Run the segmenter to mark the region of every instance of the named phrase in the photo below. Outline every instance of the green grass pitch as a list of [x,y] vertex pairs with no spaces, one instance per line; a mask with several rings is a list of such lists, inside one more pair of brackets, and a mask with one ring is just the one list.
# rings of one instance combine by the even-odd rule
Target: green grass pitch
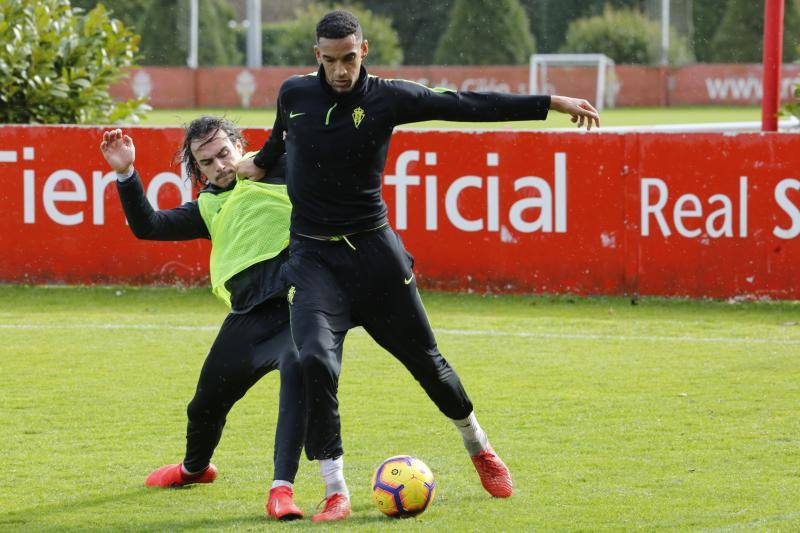
[[[608,109],[601,113],[601,126],[643,126],[657,124],[672,124],[757,121],[761,120],[761,111],[759,107],[737,106],[707,106],[709,107],[629,108]],[[276,110],[272,109],[157,109],[149,112],[142,122],[143,125],[154,126],[183,125],[204,114],[223,115],[234,120],[242,126],[271,127],[275,118]],[[574,128],[567,115],[552,113],[546,121],[527,121],[496,123],[461,123],[442,121],[433,121],[406,125],[399,128],[441,128],[448,129],[471,128],[510,129],[531,129]]]
[[[728,530],[789,531],[800,529],[800,303],[757,302],[739,303],[644,299],[634,307],[625,299],[423,294],[443,353],[458,370],[492,442],[512,470],[517,492],[510,500],[493,500],[483,491],[456,432],[402,367],[358,329],[346,341],[340,391],[347,478],[352,494],[354,516],[335,530],[519,531]],[[234,408],[214,460],[221,474],[215,484],[176,490],[146,489],[142,482],[152,468],[182,459],[186,408],[207,350],[226,311],[203,289],[0,287],[0,379],[2,394],[3,453],[0,498],[0,531],[120,530],[143,531],[228,530],[328,530],[307,520],[285,525],[266,520],[263,509],[270,480],[278,375],[268,375]],[[435,473],[439,491],[430,509],[418,518],[393,523],[371,505],[369,483],[373,469],[385,458],[398,453],[420,456]],[[316,465],[303,459],[296,485],[297,500],[309,516],[324,494]]]

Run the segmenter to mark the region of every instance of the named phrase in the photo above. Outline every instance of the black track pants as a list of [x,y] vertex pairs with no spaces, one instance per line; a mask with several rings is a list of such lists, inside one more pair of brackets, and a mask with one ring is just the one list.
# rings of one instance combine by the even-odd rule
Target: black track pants
[[274,478],[293,482],[297,471],[305,433],[306,419],[305,399],[302,374],[297,351],[291,337],[288,309],[284,298],[276,298],[261,304],[246,314],[229,314],[223,323],[202,368],[195,395],[188,407],[187,445],[184,465],[190,472],[198,471],[208,465],[221,436],[229,410],[264,374],[277,369],[280,373],[280,397],[274,449]]
[[305,447],[309,459],[335,458],[343,454],[337,396],[343,343],[347,330],[361,324],[372,338],[399,360],[412,374],[443,414],[454,419],[466,418],[472,410],[472,405],[457,375],[439,351],[413,277],[413,260],[404,248],[399,236],[388,226],[383,229],[349,236],[347,241],[321,241],[293,236],[291,255],[284,272],[289,288],[292,332],[299,351],[305,384],[308,425]]

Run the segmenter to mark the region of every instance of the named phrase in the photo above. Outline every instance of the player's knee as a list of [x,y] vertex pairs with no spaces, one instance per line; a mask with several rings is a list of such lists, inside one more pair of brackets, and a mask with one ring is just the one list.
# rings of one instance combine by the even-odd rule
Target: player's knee
[[322,344],[316,341],[312,341],[303,345],[299,352],[299,360],[303,373],[306,377],[330,372],[332,368],[331,362],[336,360]]
[[281,383],[290,386],[297,386],[298,382],[302,383],[303,368],[301,364],[299,354],[295,352],[292,354],[288,355],[281,360],[279,369],[281,376]]
[[227,401],[222,401],[218,398],[211,398],[205,395],[197,394],[189,403],[187,407],[187,416],[189,421],[197,423],[215,423],[220,419],[224,419],[232,404]]
[[325,362],[326,358],[319,351],[309,350],[301,352],[299,361],[304,374],[306,374],[324,369],[326,366]]
[[299,365],[300,358],[300,354],[298,350],[293,346],[291,350],[287,350],[281,357],[279,366],[282,370],[286,366],[295,365]]
[[437,381],[446,380],[453,371],[450,366],[441,354],[437,351],[429,351],[420,356],[414,357],[409,357],[404,361],[410,372],[419,380],[430,380]]
[[187,407],[187,416],[190,421],[198,422],[209,419],[211,416],[211,404],[202,397],[197,394],[189,403]]

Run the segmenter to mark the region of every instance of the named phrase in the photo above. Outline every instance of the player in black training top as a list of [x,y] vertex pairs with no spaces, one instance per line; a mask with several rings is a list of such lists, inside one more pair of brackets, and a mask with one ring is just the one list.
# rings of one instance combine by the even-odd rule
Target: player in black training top
[[290,258],[284,271],[290,297],[291,327],[303,367],[309,413],[306,452],[310,459],[318,459],[326,485],[326,508],[313,519],[318,521],[343,519],[350,515],[349,494],[344,480],[337,392],[344,337],[349,329],[359,324],[383,347],[395,356],[415,377],[435,404],[457,426],[485,489],[495,497],[510,497],[513,488],[509,471],[491,447],[473,412],[473,407],[458,376],[439,351],[413,278],[413,260],[387,221],[387,208],[381,196],[381,179],[394,126],[428,120],[480,121],[545,120],[550,109],[569,114],[578,126],[600,126],[597,111],[585,100],[559,96],[530,96],[431,89],[411,81],[382,79],[368,74],[362,63],[369,49],[357,19],[345,10],[327,13],[317,25],[316,57],[321,67],[316,74],[290,78],[280,88],[276,121],[270,137],[255,159],[238,164],[238,173],[257,179],[279,162],[276,157],[286,151],[288,193],[292,202]]

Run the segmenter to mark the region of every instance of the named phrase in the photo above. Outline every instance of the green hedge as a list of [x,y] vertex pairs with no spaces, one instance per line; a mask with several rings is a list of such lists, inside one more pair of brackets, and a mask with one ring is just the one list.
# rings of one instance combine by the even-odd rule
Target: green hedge
[[797,86],[795,90],[794,95],[799,101],[794,103],[786,104],[784,110],[789,113],[800,119],[800,86]]
[[[656,64],[660,61],[661,53],[660,23],[649,19],[639,11],[626,9],[618,10],[606,8],[602,15],[576,20],[569,25],[565,44],[560,48],[561,52],[580,53],[603,53],[618,63]],[[670,64],[678,65],[694,61],[686,40],[670,29],[670,47],[668,55]]]
[[111,19],[102,4],[84,15],[81,10],[72,8],[68,0],[3,0],[0,8],[0,123],[111,123],[123,120],[136,122],[138,114],[148,108],[139,100],[115,103],[107,92],[111,84],[125,75],[124,69],[134,65],[139,38],[119,21]]
[[434,58],[435,64],[446,65],[479,65],[526,64],[535,49],[535,42],[527,15],[518,0],[456,0],[450,13],[447,27],[438,44]]

